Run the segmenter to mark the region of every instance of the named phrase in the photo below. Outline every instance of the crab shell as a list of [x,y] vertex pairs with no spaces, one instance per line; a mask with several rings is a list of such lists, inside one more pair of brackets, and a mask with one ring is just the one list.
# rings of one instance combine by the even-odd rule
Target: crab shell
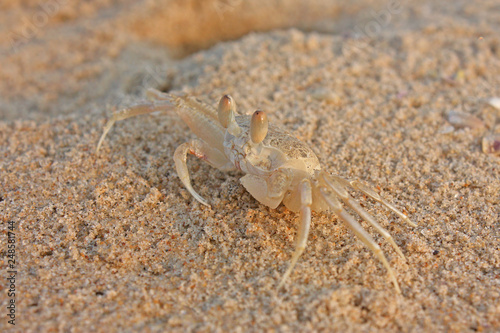
[[[309,146],[281,127],[271,124],[266,137],[258,147],[253,147],[250,138],[250,126],[251,116],[236,116],[236,121],[243,132],[238,138],[226,131],[224,139],[224,146],[225,154],[238,169],[247,174],[239,180],[250,194],[262,204],[274,209],[282,202],[289,209],[295,212],[299,211],[301,207],[298,185],[302,180],[307,179],[316,182],[316,175],[321,169],[320,163],[316,155]],[[310,209],[320,212],[328,209],[328,205],[317,192],[319,187],[313,185],[313,201]],[[286,187],[280,195],[271,195],[272,187]]]

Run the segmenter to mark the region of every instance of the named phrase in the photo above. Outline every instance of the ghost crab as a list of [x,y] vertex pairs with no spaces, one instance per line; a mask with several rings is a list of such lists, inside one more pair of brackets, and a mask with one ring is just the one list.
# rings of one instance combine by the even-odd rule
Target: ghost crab
[[299,213],[300,223],[297,234],[297,243],[288,268],[282,277],[278,287],[280,289],[292,271],[305,248],[311,221],[311,211],[321,212],[330,208],[347,226],[374,254],[386,268],[397,292],[401,292],[394,273],[380,247],[362,227],[355,218],[343,209],[342,202],[354,211],[386,239],[404,260],[405,257],[391,236],[381,225],[348,194],[346,187],[357,190],[391,210],[411,226],[417,226],[409,218],[375,192],[357,180],[350,180],[330,175],[321,169],[318,158],[308,146],[280,127],[268,123],[266,113],[259,110],[255,111],[252,116],[236,116],[236,105],[231,96],[226,95],[222,97],[216,109],[192,97],[182,94],[176,95],[163,93],[154,89],[150,89],[146,92],[152,102],[138,105],[125,109],[114,115],[105,126],[96,150],[98,152],[106,135],[116,121],[122,120],[138,115],[171,109],[175,109],[181,118],[199,138],[180,145],[174,153],[174,158],[177,174],[184,185],[194,198],[203,205],[210,206],[192,187],[186,162],[188,153],[194,155],[223,171],[238,169],[246,174],[240,180],[249,193],[262,204],[274,209],[282,202],[288,209]]

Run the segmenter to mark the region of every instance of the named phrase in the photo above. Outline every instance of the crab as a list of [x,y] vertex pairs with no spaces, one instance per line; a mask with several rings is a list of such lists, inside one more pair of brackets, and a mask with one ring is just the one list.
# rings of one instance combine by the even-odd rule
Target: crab
[[236,115],[236,103],[230,95],[225,95],[221,98],[217,109],[183,93],[175,94],[164,93],[154,89],[147,89],[147,95],[151,102],[132,106],[114,114],[106,124],[97,146],[97,154],[107,134],[115,122],[139,115],[175,109],[180,117],[199,138],[182,144],[175,150],[174,157],[176,171],[182,183],[194,198],[203,205],[209,206],[208,202],[193,189],[187,166],[187,155],[191,154],[222,171],[239,170],[246,174],[240,180],[242,184],[251,195],[262,204],[274,209],[282,202],[289,210],[299,213],[299,225],[296,238],[296,245],[289,265],[278,285],[278,290],[282,287],[294,268],[299,258],[305,249],[311,222],[311,211],[322,212],[330,209],[373,253],[385,267],[397,293],[401,291],[395,275],[380,247],[353,216],[343,209],[343,204],[349,207],[386,239],[401,257],[406,260],[404,255],[389,233],[348,193],[347,188],[357,190],[390,210],[411,226],[416,226],[407,216],[369,187],[357,180],[350,180],[328,173],[321,168],[318,158],[310,147],[282,128],[269,123],[265,111],[257,110],[251,115]]

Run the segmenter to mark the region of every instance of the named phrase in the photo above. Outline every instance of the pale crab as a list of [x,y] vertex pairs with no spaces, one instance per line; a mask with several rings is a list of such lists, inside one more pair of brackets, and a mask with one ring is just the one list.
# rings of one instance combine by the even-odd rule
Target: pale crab
[[330,208],[375,255],[386,268],[397,292],[401,292],[394,273],[380,247],[356,220],[353,216],[344,210],[341,201],[379,232],[392,246],[397,253],[404,259],[404,255],[389,233],[364,209],[348,193],[346,188],[355,189],[385,206],[412,226],[416,226],[408,217],[374,191],[357,180],[348,180],[337,176],[333,176],[322,170],[318,158],[308,146],[280,127],[268,123],[266,113],[259,110],[255,111],[252,116],[236,115],[236,105],[232,97],[228,95],[222,97],[218,105],[218,110],[194,98],[184,94],[167,94],[154,89],[149,89],[146,94],[152,102],[136,105],[116,113],[106,124],[96,150],[98,152],[106,135],[116,121],[123,120],[133,116],[171,109],[175,109],[180,117],[199,138],[180,145],[174,153],[174,158],[177,174],[184,185],[197,201],[204,205],[210,206],[192,187],[186,163],[188,153],[192,154],[222,171],[239,170],[246,174],[240,180],[249,193],[262,204],[274,209],[282,202],[289,210],[300,213],[300,223],[296,237],[297,241],[290,265],[282,277],[278,287],[280,289],[292,271],[305,248],[311,222],[311,211],[321,212]]

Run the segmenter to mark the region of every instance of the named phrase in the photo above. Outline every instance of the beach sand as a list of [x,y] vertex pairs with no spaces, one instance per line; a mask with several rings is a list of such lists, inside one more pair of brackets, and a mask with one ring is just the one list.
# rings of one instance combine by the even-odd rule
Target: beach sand
[[[500,97],[500,11],[495,1],[453,3],[358,1],[352,3],[291,1],[285,4],[235,1],[100,1],[73,3],[51,0],[45,8],[35,1],[10,1],[2,5],[0,35],[0,159],[1,277],[8,277],[8,222],[15,226],[15,297],[9,297],[6,278],[0,286],[0,331],[39,332],[139,331],[143,332],[360,331],[409,332],[500,332],[500,157],[483,153],[480,140],[487,135],[500,132],[500,111],[487,104],[489,97]],[[223,173],[192,157],[187,160],[194,188],[211,203],[210,209],[199,204],[183,186],[176,174],[172,155],[178,145],[194,137],[174,112],[139,117],[116,123],[97,156],[94,152],[103,127],[113,111],[142,101],[148,87],[171,92],[187,92],[215,105],[223,94],[232,94],[242,115],[265,109],[271,122],[285,127],[314,150],[326,171],[348,178],[360,178],[404,212],[418,227],[412,227],[359,192],[350,192],[390,232],[408,260],[401,259],[386,241],[365,223],[361,222],[381,246],[395,272],[403,294],[397,294],[384,267],[333,213],[314,213],[307,247],[283,290],[275,290],[293,252],[298,215],[281,206],[274,210],[258,203],[239,183],[240,172]],[[450,110],[478,117],[482,123],[452,124],[447,120]],[[15,326],[9,325],[6,308],[12,298],[16,300]]]

